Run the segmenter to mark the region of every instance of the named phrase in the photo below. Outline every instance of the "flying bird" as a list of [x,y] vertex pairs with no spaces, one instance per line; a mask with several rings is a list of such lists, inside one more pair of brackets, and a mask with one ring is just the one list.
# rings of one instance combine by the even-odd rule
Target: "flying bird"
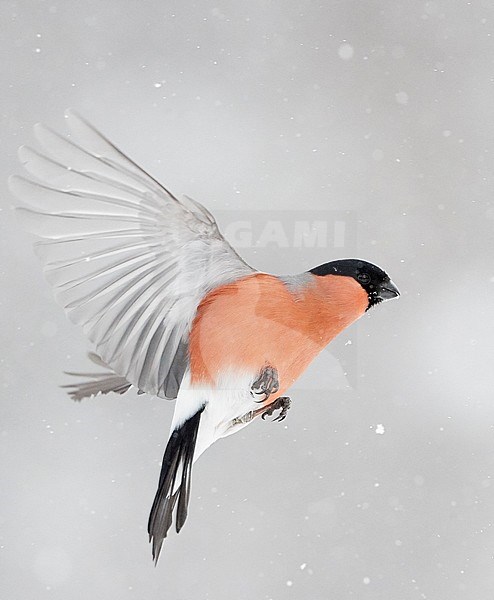
[[94,347],[91,359],[106,370],[102,373],[87,373],[84,381],[68,386],[74,400],[112,391],[122,394],[133,386],[141,393],[177,400],[148,526],[153,558],[157,562],[163,541],[173,522],[178,533],[187,518],[193,462],[215,441],[237,432],[256,419],[272,415],[279,421],[284,420],[291,403],[285,392],[332,339],[372,307],[399,294],[398,289],[382,269],[361,259],[334,260],[297,275],[277,276],[255,270],[240,257],[221,234],[212,215],[204,206],[188,197],[179,199],[73,111],[67,111],[66,120],[71,132],[70,140],[41,125],[35,125],[35,135],[44,151],[21,146],[18,154],[24,167],[37,181],[17,176],[10,177],[11,190],[24,204],[16,209],[23,225],[40,238],[34,249],[44,264],[44,273],[70,320],[81,326]]

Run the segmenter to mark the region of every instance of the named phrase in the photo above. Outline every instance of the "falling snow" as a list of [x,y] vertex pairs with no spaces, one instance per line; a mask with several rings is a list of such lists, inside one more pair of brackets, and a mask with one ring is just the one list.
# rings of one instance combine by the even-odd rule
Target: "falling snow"
[[340,45],[338,49],[338,53],[339,57],[343,60],[351,60],[354,55],[354,50],[353,46],[347,43],[344,43]]
[[409,100],[408,94],[402,91],[395,94],[395,98],[397,103],[403,105],[407,105]]

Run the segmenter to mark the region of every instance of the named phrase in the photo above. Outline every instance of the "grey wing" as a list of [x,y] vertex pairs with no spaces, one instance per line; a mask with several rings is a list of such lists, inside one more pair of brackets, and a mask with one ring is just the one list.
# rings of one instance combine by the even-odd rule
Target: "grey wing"
[[88,123],[72,111],[67,111],[66,118],[72,133],[71,141],[38,124],[35,128],[36,137],[44,149],[42,153],[27,147],[20,147],[19,156],[27,171],[41,182],[15,176],[10,179],[11,191],[27,205],[16,209],[23,225],[42,239],[35,244],[36,251],[43,262],[45,275],[54,288],[56,299],[64,308],[71,321],[82,326],[101,358],[118,374],[144,392],[166,398],[175,398],[188,365],[188,334],[199,304],[206,293],[218,286],[253,273],[253,269],[244,262],[222,236],[211,214],[200,204],[188,198],[179,200],[114,146]]

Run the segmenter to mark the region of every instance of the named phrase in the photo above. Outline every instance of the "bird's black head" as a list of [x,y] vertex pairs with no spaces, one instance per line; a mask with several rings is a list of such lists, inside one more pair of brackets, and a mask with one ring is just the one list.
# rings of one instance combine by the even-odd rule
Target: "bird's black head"
[[366,291],[369,302],[367,310],[380,302],[400,296],[398,289],[385,272],[377,266],[371,263],[358,259],[342,259],[323,264],[310,270],[310,273],[318,276],[333,275],[348,276],[354,278],[362,287]]

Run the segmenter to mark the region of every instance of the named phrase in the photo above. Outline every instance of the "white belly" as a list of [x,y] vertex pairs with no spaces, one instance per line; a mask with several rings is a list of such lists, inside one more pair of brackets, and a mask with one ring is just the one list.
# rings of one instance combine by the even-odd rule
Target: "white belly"
[[170,433],[204,406],[204,411],[202,412],[194,456],[194,462],[212,443],[221,438],[235,433],[247,425],[249,421],[241,423],[233,423],[233,421],[260,407],[250,394],[250,387],[258,374],[250,373],[226,372],[220,377],[217,387],[191,387],[189,378],[184,379],[178,396]]

